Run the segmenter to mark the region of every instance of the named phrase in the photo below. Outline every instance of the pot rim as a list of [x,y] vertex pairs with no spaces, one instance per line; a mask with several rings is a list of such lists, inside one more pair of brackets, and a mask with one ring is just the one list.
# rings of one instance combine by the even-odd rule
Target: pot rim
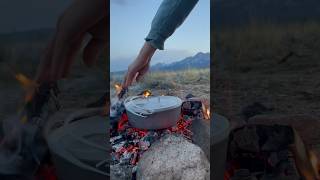
[[173,105],[167,104],[167,106],[158,107],[158,108],[149,109],[138,106],[140,105],[135,104],[135,101],[137,101],[137,99],[143,100],[147,99],[141,96],[132,96],[127,98],[126,98],[124,102],[124,105],[126,109],[127,110],[134,114],[142,116],[149,115],[159,112],[161,112],[181,107],[182,103],[182,101],[179,97],[173,96],[152,96],[149,98],[170,98],[171,101],[176,101]]

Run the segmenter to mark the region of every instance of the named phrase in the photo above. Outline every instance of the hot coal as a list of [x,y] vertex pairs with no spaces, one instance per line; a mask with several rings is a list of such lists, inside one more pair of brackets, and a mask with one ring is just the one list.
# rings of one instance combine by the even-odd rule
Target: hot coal
[[181,116],[176,126],[165,129],[155,130],[144,130],[131,127],[128,121],[127,113],[126,115],[125,111],[121,116],[117,124],[112,126],[110,134],[110,141],[112,148],[111,159],[111,165],[130,167],[132,170],[132,174],[129,176],[135,177],[136,170],[139,160],[144,152],[148,150],[153,143],[158,140],[162,137],[168,134],[179,134],[191,142],[193,133],[191,132],[190,128],[192,121],[197,118],[195,116],[181,115]]
[[[112,166],[115,171],[125,168],[126,170],[120,173],[115,172],[111,173],[115,178],[122,179],[135,179],[137,167],[139,160],[146,151],[151,147],[153,143],[157,141],[162,137],[168,134],[178,134],[180,135],[192,143],[192,138],[193,134],[191,130],[192,121],[204,117],[202,110],[203,103],[199,100],[195,100],[191,99],[185,101],[182,105],[181,110],[181,114],[180,118],[175,126],[169,128],[157,130],[145,130],[132,127],[129,122],[123,102],[123,98],[114,98],[111,103],[110,114],[110,120],[111,124],[110,133],[110,141],[112,148],[110,165]],[[127,91],[125,89],[124,93]]]

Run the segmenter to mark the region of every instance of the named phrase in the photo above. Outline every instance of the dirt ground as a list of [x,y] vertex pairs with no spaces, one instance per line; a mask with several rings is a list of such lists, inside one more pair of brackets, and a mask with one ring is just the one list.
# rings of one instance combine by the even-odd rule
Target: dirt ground
[[310,24],[301,25],[279,27],[249,27],[245,30],[236,30],[232,32],[224,32],[219,35],[221,42],[216,47],[213,72],[214,77],[211,82],[213,84],[212,95],[214,111],[227,117],[230,121],[233,128],[242,125],[249,121],[251,123],[282,124],[291,125],[299,128],[300,133],[309,146],[314,147],[319,155],[320,153],[320,138],[319,129],[313,127],[320,127],[320,76],[319,45],[320,41],[319,30],[320,25]]

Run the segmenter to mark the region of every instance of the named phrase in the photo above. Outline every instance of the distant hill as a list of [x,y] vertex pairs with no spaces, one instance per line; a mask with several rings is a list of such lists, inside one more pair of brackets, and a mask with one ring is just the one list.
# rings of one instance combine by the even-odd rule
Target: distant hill
[[304,22],[309,20],[318,21],[320,20],[320,0],[215,0],[212,4],[213,20],[215,25],[219,27],[221,26],[234,26],[245,25],[253,21],[258,22],[286,23],[291,22]]
[[210,67],[210,53],[204,53],[200,52],[195,55],[169,64],[159,63],[152,66],[151,66],[150,70],[153,71],[174,71],[178,70],[195,69],[207,68]]
[[[184,58],[184,59],[167,64],[163,63],[159,63],[154,65],[150,67],[150,71],[156,72],[157,71],[175,71],[191,69],[198,69],[209,68],[210,66],[210,53],[206,53],[200,52],[195,55],[190,57],[188,57]],[[116,72],[112,72],[109,74],[114,75],[120,75],[126,72],[127,71],[118,71]]]

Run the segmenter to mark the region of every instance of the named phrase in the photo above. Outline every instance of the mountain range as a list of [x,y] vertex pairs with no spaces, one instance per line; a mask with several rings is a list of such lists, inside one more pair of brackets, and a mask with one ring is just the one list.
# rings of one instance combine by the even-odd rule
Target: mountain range
[[[162,71],[160,72],[171,71],[175,71],[193,69],[200,69],[209,68],[210,66],[210,54],[209,52],[207,53],[199,52],[193,56],[187,57],[181,60],[176,61],[172,63],[158,63],[150,67],[149,71],[153,72]],[[111,72],[111,74],[122,74],[126,72],[127,71],[114,71],[116,72]]]
[[163,63],[159,63],[152,66],[151,66],[150,70],[153,71],[173,71],[191,69],[196,69],[209,68],[210,66],[210,53],[206,53],[200,52],[193,56],[187,57],[183,59],[182,60],[167,64]]

